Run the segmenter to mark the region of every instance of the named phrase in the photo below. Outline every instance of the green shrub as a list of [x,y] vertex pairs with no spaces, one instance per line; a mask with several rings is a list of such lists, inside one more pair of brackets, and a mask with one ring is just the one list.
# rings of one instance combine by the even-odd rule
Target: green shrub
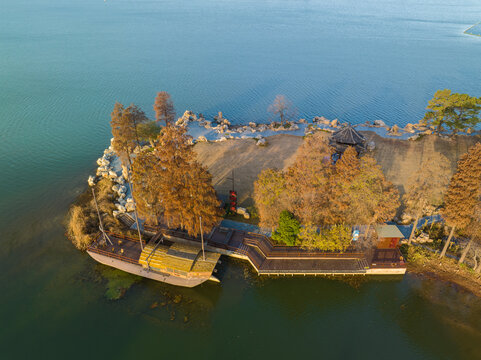
[[297,237],[299,233],[300,229],[300,225],[299,221],[295,218],[293,214],[286,210],[283,210],[280,214],[278,226],[277,230],[272,234],[272,239],[279,243],[283,243],[289,246],[293,246],[297,244]]

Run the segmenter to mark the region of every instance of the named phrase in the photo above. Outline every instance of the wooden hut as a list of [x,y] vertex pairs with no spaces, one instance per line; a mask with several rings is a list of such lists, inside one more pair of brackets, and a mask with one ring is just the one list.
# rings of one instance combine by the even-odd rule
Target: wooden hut
[[336,151],[337,153],[341,154],[345,151],[348,146],[352,146],[356,148],[357,152],[359,153],[363,152],[366,148],[366,140],[364,136],[357,131],[349,124],[333,133],[330,138],[329,143]]
[[400,240],[404,238],[404,236],[396,225],[380,225],[376,227],[376,232],[378,236],[378,242],[377,249],[389,249],[396,248],[398,245]]

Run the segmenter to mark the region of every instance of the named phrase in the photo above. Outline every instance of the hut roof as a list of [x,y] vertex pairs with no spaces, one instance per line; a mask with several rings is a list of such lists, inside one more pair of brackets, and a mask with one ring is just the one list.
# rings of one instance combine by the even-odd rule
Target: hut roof
[[331,139],[338,143],[344,144],[355,145],[361,145],[365,143],[365,138],[350,125],[348,125],[333,133]]
[[378,237],[383,238],[404,238],[404,236],[396,225],[379,225],[377,226],[376,227],[376,231],[378,235]]

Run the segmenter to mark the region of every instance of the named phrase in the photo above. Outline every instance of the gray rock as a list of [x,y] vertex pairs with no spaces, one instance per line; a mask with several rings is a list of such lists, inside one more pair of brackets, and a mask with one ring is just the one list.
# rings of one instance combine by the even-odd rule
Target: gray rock
[[260,138],[262,139],[257,140],[256,145],[261,146],[265,146],[266,144],[266,139],[264,138]]
[[338,127],[339,125],[340,124],[338,119],[335,119],[331,121],[330,124],[331,127]]

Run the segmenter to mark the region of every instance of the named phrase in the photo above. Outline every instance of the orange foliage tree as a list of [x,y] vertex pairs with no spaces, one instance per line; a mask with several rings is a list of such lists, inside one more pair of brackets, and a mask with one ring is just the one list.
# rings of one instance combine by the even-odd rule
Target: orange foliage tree
[[181,228],[187,231],[191,236],[197,236],[200,232],[200,216],[202,220],[203,231],[209,232],[220,219],[219,202],[212,184],[212,178],[208,171],[196,160],[192,147],[188,143],[184,128],[168,126],[161,132],[153,149],[148,149],[140,154],[134,161],[134,195],[143,213],[158,218],[160,213],[163,220],[170,228]]
[[469,149],[467,153],[462,156],[458,162],[457,169],[450,182],[444,199],[445,205],[442,214],[446,222],[452,229],[440,255],[442,257],[445,255],[454,234],[455,229],[463,229],[467,227],[472,220],[480,194],[481,178],[481,143],[477,143],[476,145]]
[[173,103],[170,94],[167,92],[163,91],[157,93],[153,107],[156,115],[156,121],[158,122],[165,121],[166,125],[167,126],[174,123],[175,117],[175,111]]

